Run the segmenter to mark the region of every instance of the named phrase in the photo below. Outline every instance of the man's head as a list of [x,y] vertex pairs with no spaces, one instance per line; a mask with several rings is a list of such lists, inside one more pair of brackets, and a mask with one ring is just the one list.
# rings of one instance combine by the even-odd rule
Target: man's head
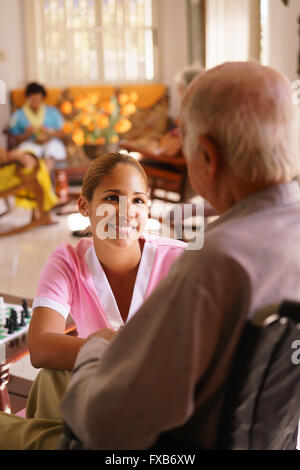
[[276,71],[255,62],[232,62],[216,67],[202,74],[193,81],[184,98],[181,115],[181,129],[184,151],[187,161],[191,183],[196,191],[211,202],[221,212],[252,192],[265,188],[273,184],[288,182],[300,173],[298,111],[291,99],[291,87],[288,81]]

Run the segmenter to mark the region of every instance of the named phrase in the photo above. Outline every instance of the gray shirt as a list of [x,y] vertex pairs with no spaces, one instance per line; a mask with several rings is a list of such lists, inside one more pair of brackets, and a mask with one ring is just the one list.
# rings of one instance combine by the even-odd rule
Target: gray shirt
[[85,447],[97,449],[144,449],[151,446],[161,432],[172,429],[173,434],[202,447],[212,448],[215,442],[226,381],[234,353],[246,319],[262,308],[285,299],[300,301],[300,194],[298,182],[294,181],[288,184],[278,185],[252,195],[234,206],[206,229],[203,249],[198,251],[187,250],[175,263],[170,273],[111,344],[101,338],[93,338],[82,347],[78,355],[68,391],[61,405],[61,411],[64,419]]

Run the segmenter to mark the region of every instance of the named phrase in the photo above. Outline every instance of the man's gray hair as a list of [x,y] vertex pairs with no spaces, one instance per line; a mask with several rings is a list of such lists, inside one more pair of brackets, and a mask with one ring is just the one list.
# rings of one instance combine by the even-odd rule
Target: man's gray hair
[[193,158],[199,146],[198,135],[205,135],[212,140],[217,147],[224,162],[236,177],[249,181],[261,181],[270,182],[289,181],[300,174],[299,141],[299,112],[298,107],[292,103],[292,90],[289,81],[273,69],[266,67],[254,62],[225,63],[208,71],[192,84],[183,108],[182,119],[185,124],[186,130],[185,148],[187,158]]

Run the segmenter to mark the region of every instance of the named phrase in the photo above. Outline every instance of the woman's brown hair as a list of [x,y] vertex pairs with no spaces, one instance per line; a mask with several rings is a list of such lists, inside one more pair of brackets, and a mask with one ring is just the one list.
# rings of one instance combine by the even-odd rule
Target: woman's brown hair
[[135,167],[139,172],[143,178],[146,184],[147,190],[148,192],[148,182],[146,174],[144,170],[137,160],[132,157],[128,155],[124,155],[119,153],[108,153],[99,156],[94,159],[89,166],[85,174],[82,187],[82,194],[89,202],[92,200],[94,192],[101,182],[102,178],[110,173],[116,165],[120,163],[129,165]]

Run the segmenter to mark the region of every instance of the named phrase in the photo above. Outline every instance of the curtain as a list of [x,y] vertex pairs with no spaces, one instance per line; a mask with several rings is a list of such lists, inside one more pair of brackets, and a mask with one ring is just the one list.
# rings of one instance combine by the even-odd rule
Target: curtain
[[231,61],[260,60],[260,0],[206,0],[206,67],[207,69],[226,61]]

